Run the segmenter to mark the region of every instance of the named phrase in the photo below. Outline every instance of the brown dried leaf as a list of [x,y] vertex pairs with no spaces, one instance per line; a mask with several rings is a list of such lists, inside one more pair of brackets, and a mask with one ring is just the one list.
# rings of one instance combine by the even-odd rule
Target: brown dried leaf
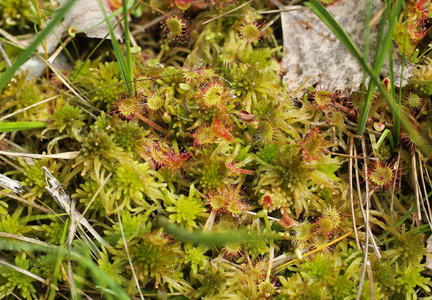
[[[89,37],[103,39],[109,32],[106,22],[104,22],[104,15],[102,10],[97,0],[77,0],[65,17],[64,21],[54,29],[55,34],[49,35],[46,40],[48,53],[52,53],[59,44],[57,37],[66,36],[66,30],[72,27],[76,27],[76,32],[84,32]],[[120,27],[118,27],[114,30],[117,39],[121,40],[122,34]],[[111,21],[112,26],[115,26],[116,20],[114,17]],[[58,0],[63,5],[67,0]],[[101,22],[103,23],[94,28],[90,28]],[[108,14],[112,13],[108,7],[106,9]],[[108,39],[111,39],[108,34]]]
[[[83,32],[89,37],[102,39],[108,34],[107,39],[110,39],[109,31],[106,22],[104,22],[104,15],[98,0],[77,0],[71,9],[67,13],[62,23],[58,25],[53,29],[53,33],[48,35],[46,39],[46,51],[51,55],[59,45],[59,38],[61,39],[67,35],[67,30],[72,27],[75,27],[77,32]],[[29,69],[29,74],[27,77],[28,80],[38,77],[45,71],[45,64],[35,57],[33,57],[19,68],[23,70]],[[114,31],[115,35],[118,40],[121,40],[123,33],[119,25]],[[45,51],[41,44],[38,48],[38,53],[44,53]],[[117,21],[116,17],[110,20],[113,27],[114,27]],[[62,6],[67,1],[65,0],[59,0],[59,2]],[[107,14],[111,14],[111,10],[107,7]],[[103,22],[94,28],[90,28],[101,22]]]

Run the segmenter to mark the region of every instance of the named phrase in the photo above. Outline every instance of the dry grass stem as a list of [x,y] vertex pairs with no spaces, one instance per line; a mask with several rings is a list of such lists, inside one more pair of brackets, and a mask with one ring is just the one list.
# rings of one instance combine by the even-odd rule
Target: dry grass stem
[[126,253],[133,277],[141,299],[144,300],[144,297],[141,290],[138,277],[137,277],[134,266],[133,265],[132,260],[130,256],[128,247],[128,243],[125,236],[123,228],[121,216],[119,210],[118,212],[117,200],[116,203],[117,209],[117,213],[120,229]]
[[351,212],[353,227],[357,247],[360,249],[360,244],[357,231],[356,228],[357,228],[355,218],[354,198],[353,193],[353,154],[354,140],[351,136],[349,139],[349,157],[350,155],[349,162],[349,171],[348,169],[349,175],[349,192],[350,200]]

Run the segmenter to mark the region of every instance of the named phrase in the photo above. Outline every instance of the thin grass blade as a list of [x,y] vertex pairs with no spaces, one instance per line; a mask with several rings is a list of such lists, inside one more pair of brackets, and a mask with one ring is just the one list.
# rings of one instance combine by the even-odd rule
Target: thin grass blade
[[112,45],[113,45],[114,51],[119,64],[119,67],[121,71],[122,77],[126,87],[127,92],[130,93],[132,92],[129,82],[131,82],[133,78],[129,78],[131,73],[132,72],[128,70],[128,67],[125,59],[121,50],[120,45],[115,36],[115,34],[112,26],[108,18],[105,6],[104,5],[101,0],[99,0],[99,4],[104,14],[105,20],[110,33]]
[[188,230],[184,229],[173,223],[171,223],[165,218],[159,218],[158,222],[160,226],[164,228],[166,232],[172,235],[176,238],[183,241],[193,244],[210,245],[221,245],[229,243],[242,243],[248,242],[252,240],[261,240],[270,241],[275,238],[267,234],[263,234],[257,235],[258,234],[251,235],[246,232],[239,232],[241,231],[222,233],[204,233],[196,231],[190,233]]
[[123,0],[123,6],[124,16],[123,18],[124,22],[125,42],[126,50],[127,76],[127,83],[125,84],[129,85],[129,90],[133,90],[133,76],[132,59],[131,55],[130,34],[128,18],[128,15],[127,0]]
[[[396,4],[392,12],[389,1],[388,2],[388,29],[382,41],[378,43],[378,47],[374,61],[373,68],[376,74],[380,73],[386,57],[390,53],[392,53],[392,35],[396,21],[401,11],[403,2],[399,0]],[[369,113],[372,100],[377,84],[372,80],[369,84],[366,100],[362,105],[360,113],[358,126],[357,129],[357,135],[362,135],[364,131]],[[394,100],[394,77],[392,65],[392,61],[390,63],[390,74],[392,87],[391,88],[391,101],[393,101],[397,109],[393,112],[393,119],[399,120],[400,111]],[[380,27],[380,32],[378,37],[378,41],[381,41],[381,36],[383,36],[384,24],[384,18]],[[395,129],[395,139],[399,142],[400,134],[400,128],[397,135]],[[389,59],[392,59],[391,54]]]
[[22,130],[35,129],[39,129],[44,128],[49,124],[42,122],[0,122],[0,132],[10,132]]

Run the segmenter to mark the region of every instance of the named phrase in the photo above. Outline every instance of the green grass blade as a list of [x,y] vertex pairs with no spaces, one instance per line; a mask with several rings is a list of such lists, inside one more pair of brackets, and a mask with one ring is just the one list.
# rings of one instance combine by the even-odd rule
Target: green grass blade
[[387,136],[388,136],[390,143],[392,149],[394,149],[394,144],[392,134],[390,130],[389,129],[385,129],[383,133],[379,139],[375,146],[375,150],[379,149],[379,148],[382,144]]
[[0,122],[0,132],[10,132],[22,130],[35,129],[39,129],[44,128],[49,124],[42,122]]
[[243,243],[248,242],[252,240],[256,241],[261,240],[269,241],[275,238],[267,234],[258,234],[251,235],[244,231],[236,231],[221,233],[203,233],[198,231],[190,232],[187,230],[182,228],[176,224],[170,222],[165,218],[159,218],[158,224],[165,229],[165,231],[175,237],[176,239],[193,244],[210,245],[223,245],[229,243]]
[[[357,128],[357,135],[362,136],[364,131],[367,119],[370,109],[372,100],[376,86],[374,82],[372,81],[369,82],[368,88],[366,93],[364,93],[364,88],[368,74],[364,71],[364,79],[362,89],[362,97],[361,101],[360,110],[359,120]],[[381,67],[378,70],[378,66],[380,62],[380,58],[382,58],[382,52],[381,52],[384,48],[381,43],[377,43],[377,49],[375,49],[375,56],[373,66],[374,71],[379,74]],[[377,40],[379,41],[383,40],[384,26],[384,19],[381,19],[380,29],[378,32]],[[365,56],[365,62],[368,63],[368,58]],[[366,8],[370,10],[373,8],[370,6]],[[368,14],[371,14],[372,11],[368,11]],[[366,94],[366,97],[363,96]]]
[[127,92],[130,93],[132,92],[131,85],[132,78],[129,78],[132,71],[128,71],[128,67],[120,47],[120,45],[116,38],[112,25],[108,18],[105,6],[104,5],[101,0],[99,0],[99,4],[104,14],[105,20],[110,33],[112,45],[113,45],[114,51],[119,64],[119,67],[121,71],[122,77],[126,87]]
[[[54,255],[55,263],[54,274],[52,284],[54,284],[54,286],[57,286],[58,280],[58,274],[60,273],[60,269],[61,263],[64,257],[61,253],[57,253]],[[66,221],[63,228],[62,235],[60,240],[60,244],[59,244],[61,248],[65,247],[65,243],[67,238],[67,234],[69,226],[69,219],[66,219]],[[51,300],[55,299],[56,294],[56,290],[51,288],[50,290],[48,299]]]
[[127,80],[127,84],[130,85],[129,89],[133,90],[133,73],[132,62],[131,51],[130,38],[130,34],[128,18],[127,0],[123,0],[124,22],[125,39],[126,53],[127,70],[128,74]]
[[36,48],[52,30],[63,18],[76,0],[69,0],[64,6],[57,10],[54,17],[44,29],[36,38],[19,56],[10,68],[9,67],[0,79],[0,90],[4,88],[14,75],[20,66],[26,62],[33,53]]
[[[85,65],[86,61],[88,61],[103,43],[110,34],[111,33],[107,33],[104,38],[100,40],[100,41],[92,50],[87,56],[85,60],[83,62],[83,66]],[[123,7],[121,7],[114,13],[108,16],[109,19],[123,12]],[[132,3],[133,4],[130,8],[128,13],[129,13],[135,9],[141,3],[137,1],[134,5],[132,1]],[[113,29],[117,28],[120,23],[123,19],[125,14],[123,14],[122,18],[117,22]],[[103,21],[89,28],[90,29],[95,27],[98,26],[104,22],[106,22],[104,19]],[[77,73],[76,76],[81,72],[82,66]]]
[[[395,101],[396,101],[396,97],[394,77],[393,60],[393,53],[392,48],[388,48],[389,62],[389,69],[390,75],[389,73],[390,79],[390,83],[389,81],[390,87],[390,92],[391,98]],[[393,114],[393,117],[394,131],[395,138],[398,142],[400,139],[400,121],[398,116],[400,113],[400,104],[398,101],[397,105],[399,114]]]
[[[391,42],[390,43],[390,47],[387,49],[388,53],[389,60],[390,82],[390,86],[391,98],[395,100],[396,102],[395,81],[393,65],[393,48]],[[398,110],[399,114],[393,114],[394,131],[395,135],[395,138],[398,142],[400,139],[400,121],[398,115],[400,115],[400,102],[398,102]],[[387,9],[389,20],[392,16],[391,11],[391,1],[389,0],[387,2]],[[393,37],[393,30],[388,32],[392,34]]]
[[[403,1],[399,0],[396,4],[392,14],[391,9],[388,5],[388,17],[389,23],[388,30],[384,38],[382,39],[384,27],[384,17],[380,26],[380,30],[377,41],[383,40],[382,43],[378,43],[378,47],[376,51],[375,60],[374,58],[373,68],[376,74],[380,73],[386,57],[388,53],[392,53],[392,35],[396,20],[402,8],[402,2]],[[359,121],[357,131],[357,135],[362,135],[364,131],[369,113],[370,108],[374,92],[377,85],[374,81],[370,81],[366,98],[366,101],[362,104],[360,112]],[[392,95],[391,99],[394,103],[394,78],[392,70],[392,61],[390,64],[390,78],[392,86]],[[393,112],[393,119],[399,120],[399,116],[400,114],[398,106],[397,111]],[[397,135],[395,134],[396,141],[399,141],[400,135],[400,128]],[[392,59],[391,55],[389,59]]]
[[[399,114],[401,110],[402,100],[402,96],[403,76],[401,76],[399,85],[400,87],[398,95],[398,100]],[[406,25],[405,27],[404,33],[403,50],[402,54],[404,58],[406,56],[405,52],[407,40],[407,31],[408,29]],[[399,139],[400,137],[400,131],[401,127],[400,120],[399,118],[394,118],[395,133],[397,130],[399,133]],[[401,70],[401,74],[403,74],[405,67],[405,60],[402,60]],[[406,7],[407,6],[403,5],[404,14],[406,14]]]
[[131,299],[121,287],[97,265],[89,258],[78,251],[83,248],[84,253],[88,253],[88,249],[79,247],[74,247],[73,251],[69,251],[63,247],[26,242],[14,239],[12,241],[8,238],[0,237],[0,250],[11,250],[11,245],[14,251],[39,251],[54,254],[49,257],[53,260],[57,260],[58,256],[61,256],[65,258],[69,257],[82,267],[86,268],[89,272],[97,286],[96,287],[105,297],[109,294],[112,298],[120,300],[129,300]]

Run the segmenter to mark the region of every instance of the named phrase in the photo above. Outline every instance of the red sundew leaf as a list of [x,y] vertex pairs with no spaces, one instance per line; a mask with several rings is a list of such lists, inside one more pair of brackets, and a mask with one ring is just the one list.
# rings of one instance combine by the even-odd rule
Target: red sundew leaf
[[234,138],[229,131],[224,125],[220,119],[216,118],[213,122],[211,126],[213,133],[217,136],[227,141],[233,141]]

